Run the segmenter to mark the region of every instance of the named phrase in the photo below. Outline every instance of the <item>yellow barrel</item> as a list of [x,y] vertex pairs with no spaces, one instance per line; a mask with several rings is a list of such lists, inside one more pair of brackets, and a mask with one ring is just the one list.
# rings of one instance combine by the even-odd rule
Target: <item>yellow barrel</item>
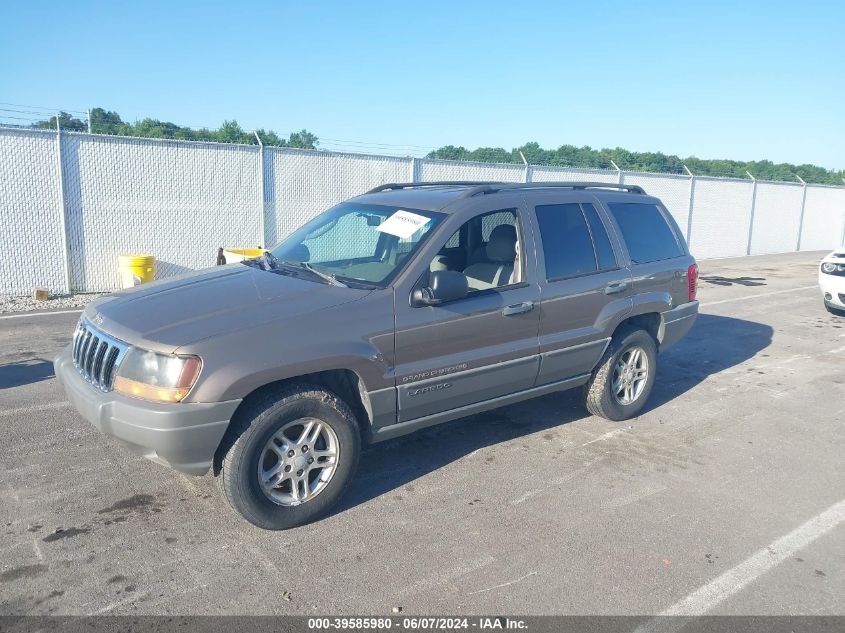
[[123,288],[128,288],[152,281],[155,279],[155,257],[151,255],[122,255],[118,257],[118,264],[121,277],[121,283]]
[[260,257],[265,251],[265,249],[259,248],[223,248],[223,254],[227,264],[235,263],[248,259]]

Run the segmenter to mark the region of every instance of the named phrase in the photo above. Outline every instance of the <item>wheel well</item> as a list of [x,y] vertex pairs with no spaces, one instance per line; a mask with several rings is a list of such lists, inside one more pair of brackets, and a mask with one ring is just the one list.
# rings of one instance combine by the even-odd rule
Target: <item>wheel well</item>
[[[246,396],[234,414],[233,418],[244,409],[249,407],[252,403],[280,387],[296,383],[301,383],[319,386],[334,393],[350,407],[359,423],[359,427],[363,435],[372,422],[372,413],[370,404],[363,381],[354,371],[346,369],[336,369],[310,373],[288,378],[270,383],[256,389]],[[227,432],[217,449],[213,462],[213,471],[216,476],[220,471],[222,460],[226,451],[230,433]]]
[[617,330],[624,325],[629,325],[644,330],[649,333],[658,345],[661,337],[660,327],[662,320],[660,314],[656,313],[647,313],[629,317],[624,320],[617,326]]

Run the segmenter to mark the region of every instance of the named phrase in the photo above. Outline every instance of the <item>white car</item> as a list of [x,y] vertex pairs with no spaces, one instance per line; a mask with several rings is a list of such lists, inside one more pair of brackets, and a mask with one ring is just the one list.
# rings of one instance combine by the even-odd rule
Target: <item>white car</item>
[[819,285],[823,294],[825,306],[830,313],[845,315],[845,248],[840,248],[831,253],[821,261],[819,272]]

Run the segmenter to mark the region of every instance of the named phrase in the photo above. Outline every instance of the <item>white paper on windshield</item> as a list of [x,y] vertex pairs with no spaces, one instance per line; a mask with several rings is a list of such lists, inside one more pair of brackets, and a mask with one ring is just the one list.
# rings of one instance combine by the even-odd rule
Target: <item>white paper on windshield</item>
[[406,239],[422,228],[430,222],[431,218],[403,210],[397,210],[381,224],[377,228],[376,230],[396,236],[402,239]]

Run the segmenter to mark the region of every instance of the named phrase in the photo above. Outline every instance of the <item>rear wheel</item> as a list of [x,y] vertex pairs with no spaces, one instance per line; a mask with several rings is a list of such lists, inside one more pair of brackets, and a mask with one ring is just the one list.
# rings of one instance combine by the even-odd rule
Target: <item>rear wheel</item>
[[616,332],[597,369],[585,387],[585,405],[591,414],[615,421],[625,420],[634,416],[644,407],[653,387],[657,366],[657,346],[652,336],[643,329],[624,326]]
[[223,448],[225,452],[218,478],[219,486],[230,505],[248,521],[261,528],[275,530],[291,528],[313,521],[328,512],[346,490],[356,470],[360,452],[360,435],[355,418],[348,406],[334,394],[320,387],[302,384],[269,393],[250,403],[238,414],[227,434]]

